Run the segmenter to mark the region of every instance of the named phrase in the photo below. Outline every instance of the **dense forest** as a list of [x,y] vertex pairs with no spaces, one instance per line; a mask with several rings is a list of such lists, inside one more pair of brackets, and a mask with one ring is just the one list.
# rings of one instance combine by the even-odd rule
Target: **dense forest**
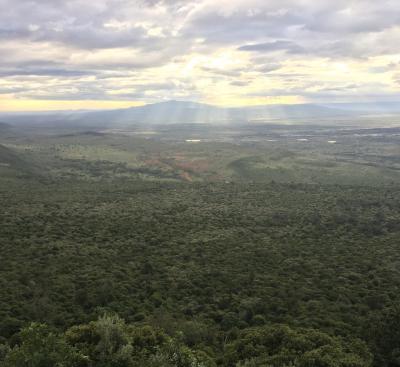
[[[54,162],[51,174],[38,175],[38,157],[29,164],[29,154],[20,155],[17,149],[3,149],[0,184],[0,365],[8,367],[93,366],[204,366],[251,367],[256,366],[347,367],[400,366],[400,189],[397,183],[370,185],[233,180],[208,180],[192,182],[182,179],[144,179],[139,176],[121,177],[100,176],[108,167],[105,161],[98,161],[96,178],[57,174]],[[75,161],[82,166],[86,161],[80,159]]]
[[[364,352],[356,356],[365,362],[341,365],[367,365],[367,345],[379,360],[391,365],[398,346],[398,332],[394,323],[400,316],[398,312],[400,277],[398,254],[400,223],[400,196],[397,188],[364,188],[286,184],[169,184],[134,182],[46,184],[30,182],[28,187],[3,187],[1,194],[1,301],[2,338],[19,349],[19,341],[30,329],[17,333],[33,320],[64,331],[88,327],[72,325],[89,322],[109,312],[117,312],[132,327],[155,327],[178,339],[186,346],[205,353],[220,364],[233,365],[252,357],[267,358],[258,348],[247,355],[231,357],[229,350],[236,344],[235,350],[248,349],[240,343],[257,343],[258,338],[268,338],[279,330],[290,335],[309,336],[303,328],[315,329],[310,333],[338,346],[355,343]],[[45,332],[39,328],[34,332]]]

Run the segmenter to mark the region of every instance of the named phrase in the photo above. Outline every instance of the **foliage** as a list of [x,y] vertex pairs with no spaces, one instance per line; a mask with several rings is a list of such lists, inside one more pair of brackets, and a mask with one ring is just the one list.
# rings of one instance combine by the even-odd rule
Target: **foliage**
[[226,358],[229,366],[268,366],[283,367],[287,366],[306,367],[364,367],[371,366],[372,360],[371,356],[366,345],[359,340],[345,341],[340,338],[334,338],[315,330],[309,329],[302,329],[294,330],[286,326],[277,325],[276,326],[246,329],[240,334],[238,339],[227,347]]
[[[147,326],[139,327],[127,324],[116,315],[104,315],[95,322],[70,328],[65,334],[55,334],[47,325],[33,323],[18,334],[18,343],[5,354],[4,367],[130,367],[215,367],[216,363],[207,353],[189,348],[182,343],[179,336],[172,338],[161,331]],[[235,340],[226,346],[224,361],[221,362],[225,366],[271,366],[282,367],[287,366],[310,367],[367,367],[371,365],[371,356],[365,344],[358,340],[347,340],[329,336],[316,330],[302,329],[292,329],[283,325],[244,329]]]
[[200,351],[194,352],[176,340],[167,336],[162,332],[148,326],[142,327],[127,326],[123,320],[115,315],[104,315],[94,322],[84,325],[78,325],[71,328],[64,334],[60,335],[55,333],[46,325],[33,323],[18,334],[18,341],[14,348],[6,350],[4,357],[4,367],[116,367],[163,366],[186,367],[211,367],[216,366],[205,353]]
[[86,366],[87,359],[84,355],[80,353],[74,348],[67,344],[64,338],[55,333],[45,325],[41,324],[33,323],[30,326],[22,330],[19,334],[20,342],[13,348],[9,351],[5,357],[4,364],[5,367],[75,367]]

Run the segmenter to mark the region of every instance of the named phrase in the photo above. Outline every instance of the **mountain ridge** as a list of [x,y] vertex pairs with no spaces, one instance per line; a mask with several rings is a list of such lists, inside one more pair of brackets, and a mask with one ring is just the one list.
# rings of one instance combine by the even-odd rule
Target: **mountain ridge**
[[400,104],[394,102],[390,103],[370,104],[366,103],[350,104],[335,103],[329,104],[318,104],[312,103],[298,104],[263,105],[239,107],[221,107],[197,102],[170,100],[139,106],[135,106],[121,109],[103,110],[64,111],[28,113],[16,113],[0,114],[0,118],[8,124],[48,124],[53,125],[62,123],[69,126],[75,125],[85,127],[128,127],[138,125],[166,125],[180,123],[200,123],[217,124],[263,122],[280,120],[284,123],[314,123],[321,119],[341,119],[379,113],[400,114]]

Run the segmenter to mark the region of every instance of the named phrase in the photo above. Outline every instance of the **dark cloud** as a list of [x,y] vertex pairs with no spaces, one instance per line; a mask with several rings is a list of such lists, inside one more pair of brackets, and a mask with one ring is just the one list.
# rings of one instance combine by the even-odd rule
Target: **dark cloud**
[[21,93],[29,91],[29,90],[30,89],[16,86],[11,86],[9,87],[0,87],[0,95],[4,95],[5,94],[7,95],[17,93]]
[[178,88],[177,84],[173,82],[166,82],[162,83],[154,83],[138,84],[131,85],[136,91],[138,90],[145,91],[153,90],[151,91],[158,90],[172,90]]
[[229,70],[218,68],[205,67],[201,67],[202,70],[207,72],[210,73],[223,76],[232,77],[239,77],[244,70],[245,72],[245,69],[237,69]]
[[340,86],[334,87],[327,87],[319,88],[318,91],[319,93],[324,92],[322,93],[335,92],[339,92],[356,90],[359,86],[360,85],[354,84],[349,84],[347,85]]
[[398,25],[400,21],[399,2],[395,0],[384,0],[379,2],[371,1],[358,0],[349,2],[339,1],[334,5],[323,8],[315,12],[314,14],[305,25],[306,28],[314,32],[319,32],[341,34],[368,33],[381,32],[384,30]]
[[246,86],[247,86],[252,82],[248,81],[232,81],[230,84],[233,86],[243,87]]
[[256,68],[257,71],[263,73],[269,73],[280,69],[281,67],[281,65],[279,64],[260,64],[262,65],[258,65]]
[[291,53],[302,53],[306,52],[304,48],[293,42],[284,40],[278,40],[276,41],[263,43],[259,44],[255,44],[245,45],[238,48],[238,50],[243,51],[269,52],[280,51],[285,51]]
[[48,69],[44,68],[36,69],[31,69],[15,69],[9,70],[5,69],[5,70],[0,69],[0,77],[28,76],[39,76],[64,77],[78,77],[90,75],[95,75],[94,71],[78,70],[54,69]]

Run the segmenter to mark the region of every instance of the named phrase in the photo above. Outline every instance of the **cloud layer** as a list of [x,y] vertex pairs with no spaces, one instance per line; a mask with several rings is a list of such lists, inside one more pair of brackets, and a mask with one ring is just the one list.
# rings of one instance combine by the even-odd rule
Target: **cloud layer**
[[226,105],[238,105],[267,103],[380,100],[397,100],[400,90],[400,2],[396,0],[344,0],[326,1],[304,0],[135,0],[66,0],[0,0],[0,110],[9,109],[7,103],[19,101],[23,109],[23,101],[47,101],[50,109],[53,101],[98,101],[98,107],[104,101],[145,103],[168,99],[188,99]]

